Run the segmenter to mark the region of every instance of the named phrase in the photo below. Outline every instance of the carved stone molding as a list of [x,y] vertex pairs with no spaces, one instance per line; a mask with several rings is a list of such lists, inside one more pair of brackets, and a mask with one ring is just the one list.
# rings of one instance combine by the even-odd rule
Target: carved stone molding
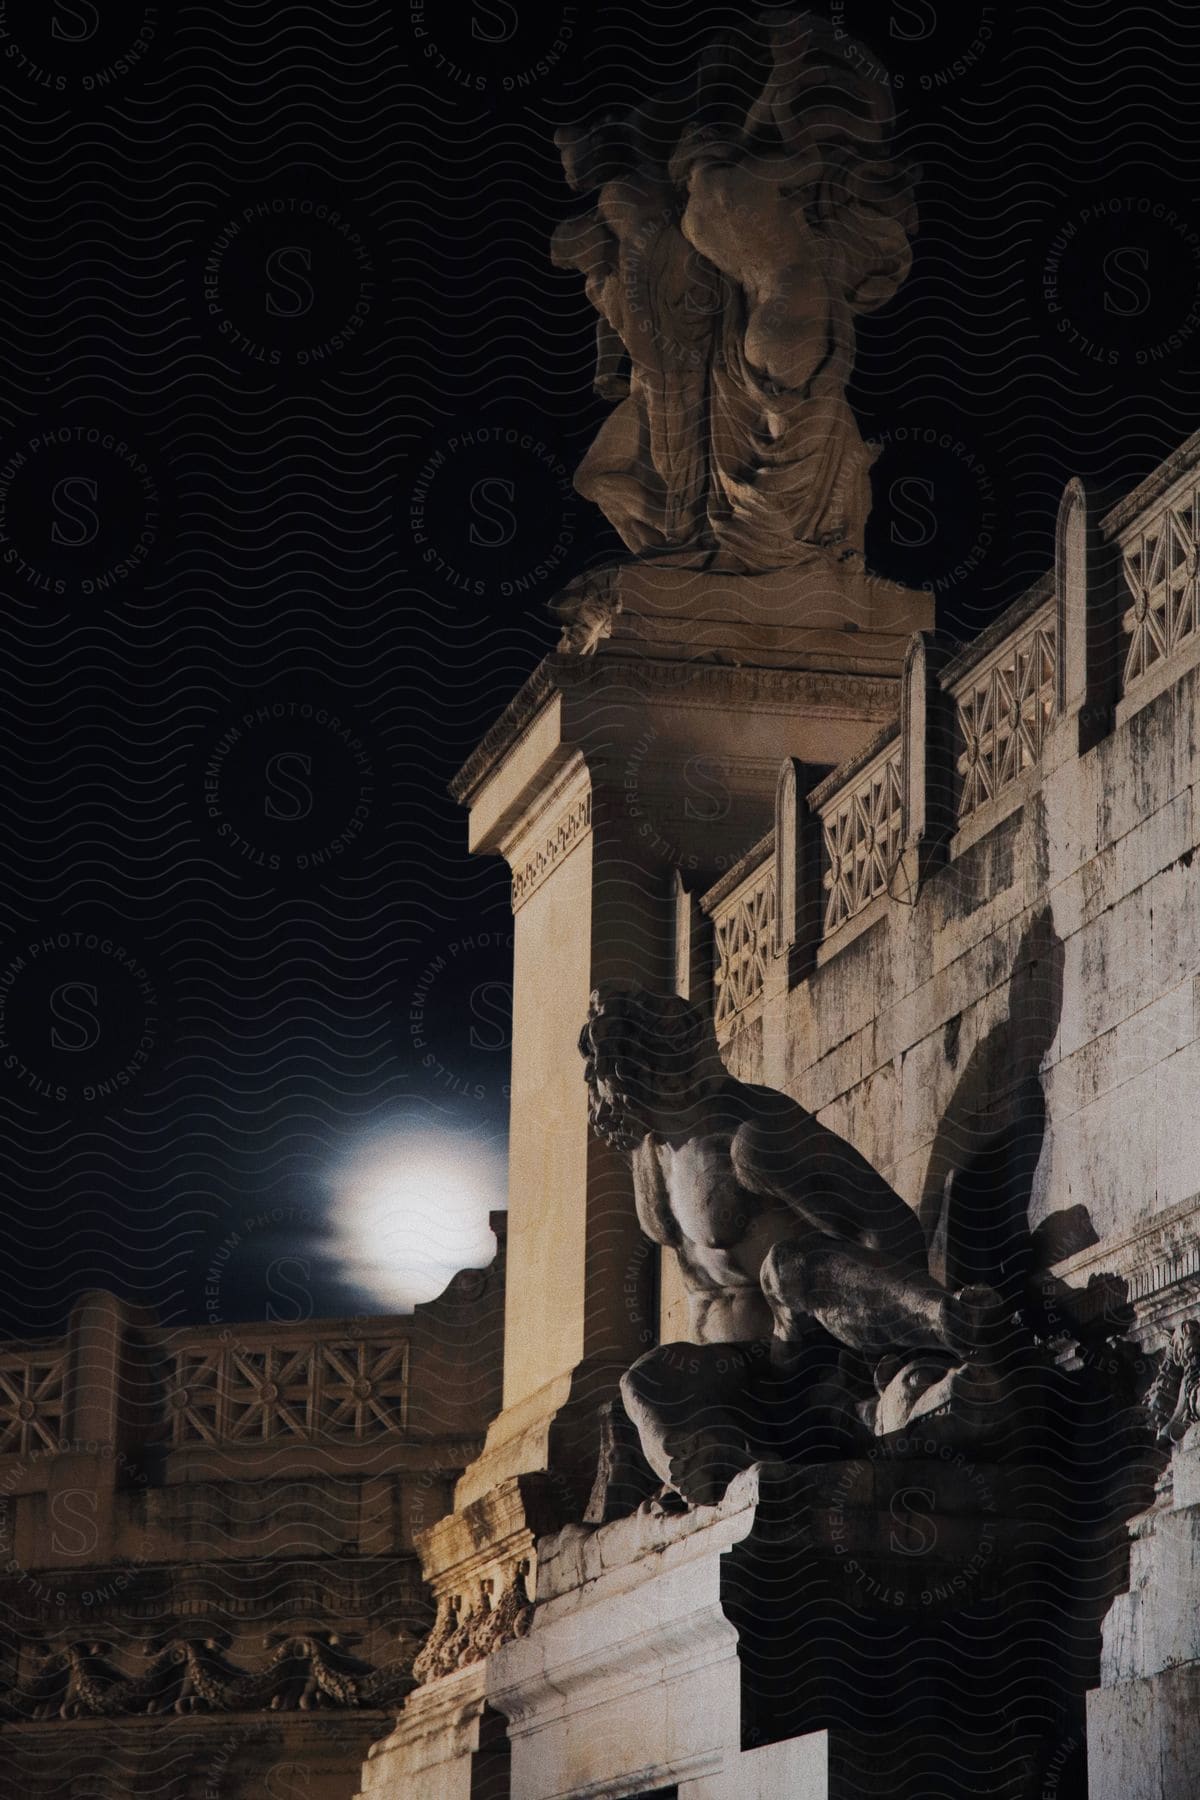
[[1176,1443],[1191,1426],[1200,1421],[1200,1321],[1192,1318],[1183,1321],[1173,1332],[1154,1382],[1146,1401],[1146,1408],[1161,1443]]
[[503,1644],[526,1634],[533,1619],[533,1573],[538,1538],[562,1522],[548,1475],[537,1474],[510,1477],[417,1537],[424,1571],[436,1597],[437,1613],[431,1633],[413,1662],[413,1678],[424,1686],[487,1658]]
[[416,1681],[423,1684],[485,1659],[504,1644],[528,1633],[534,1612],[525,1585],[530,1563],[523,1558],[508,1565],[501,1575],[480,1578],[462,1592],[442,1595],[434,1628],[412,1667]]
[[1125,1298],[1136,1310],[1135,1336],[1160,1344],[1182,1320],[1183,1315],[1200,1301],[1200,1244],[1195,1236],[1200,1219],[1200,1195],[1193,1196],[1119,1238],[1110,1238],[1057,1264],[1053,1273],[1081,1293],[1081,1302],[1086,1312],[1086,1292],[1090,1278],[1102,1274],[1117,1276],[1125,1285]]
[[353,1655],[340,1632],[323,1627],[274,1634],[267,1664],[257,1670],[241,1668],[226,1657],[221,1638],[207,1635],[200,1629],[145,1643],[143,1669],[129,1675],[109,1659],[107,1643],[87,1638],[41,1644],[25,1679],[9,1681],[0,1692],[0,1718],[7,1723],[205,1713],[310,1710],[318,1707],[379,1708],[398,1703],[413,1684],[408,1659],[377,1669]]
[[720,663],[608,653],[583,657],[565,654],[547,655],[492,726],[450,784],[450,796],[465,805],[504,760],[553,694],[583,691],[598,703],[631,695],[650,697],[669,695],[671,707],[693,706],[707,711],[724,704],[741,710],[750,705],[790,715],[797,711],[837,719],[875,715],[881,724],[895,716],[899,697],[898,681],[890,676],[783,667],[743,667]]
[[592,796],[590,791],[571,803],[559,817],[537,849],[512,869],[512,907],[514,914],[548,877],[561,860],[587,835],[592,823]]

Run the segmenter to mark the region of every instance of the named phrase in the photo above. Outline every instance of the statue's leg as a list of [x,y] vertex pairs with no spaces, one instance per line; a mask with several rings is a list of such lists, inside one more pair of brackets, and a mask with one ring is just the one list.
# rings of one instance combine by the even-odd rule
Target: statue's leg
[[757,1442],[755,1393],[767,1365],[768,1347],[765,1343],[705,1345],[677,1343],[659,1346],[639,1359],[620,1381],[625,1410],[637,1429],[645,1457],[662,1481],[696,1506],[717,1503],[732,1477],[770,1453]]
[[664,546],[661,516],[665,496],[661,482],[651,463],[644,397],[634,393],[610,414],[574,474],[575,491],[601,508],[627,545],[636,555],[660,551]]
[[762,1265],[761,1284],[774,1316],[776,1336],[790,1342],[805,1336],[815,1320],[843,1345],[861,1351],[869,1360],[901,1347],[942,1349],[965,1357],[982,1346],[1000,1305],[990,1289],[966,1289],[954,1296],[919,1266],[899,1264],[866,1247],[823,1239],[785,1239],[774,1245]]

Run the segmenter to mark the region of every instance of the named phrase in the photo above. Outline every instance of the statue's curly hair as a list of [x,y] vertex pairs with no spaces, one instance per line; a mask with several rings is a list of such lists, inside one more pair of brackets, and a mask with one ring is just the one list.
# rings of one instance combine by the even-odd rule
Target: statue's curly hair
[[[606,982],[593,991],[578,1042],[590,1091],[589,1117],[597,1135],[620,1149],[631,1149],[647,1131],[646,1118],[642,1108],[649,1094],[670,1105],[685,1105],[696,1097],[705,1076],[720,1069],[712,1023],[707,1010],[675,994],[656,993],[633,984]],[[608,1066],[603,1093],[595,1084],[595,1061],[602,1052]]]
[[586,1062],[595,1054],[594,1026],[601,1021],[616,1028],[605,1034],[608,1054],[676,1082],[684,1078],[706,1060],[706,1052],[715,1048],[712,1025],[707,1010],[679,995],[657,993],[633,984],[606,982],[592,991],[587,1016],[579,1036],[579,1049]]

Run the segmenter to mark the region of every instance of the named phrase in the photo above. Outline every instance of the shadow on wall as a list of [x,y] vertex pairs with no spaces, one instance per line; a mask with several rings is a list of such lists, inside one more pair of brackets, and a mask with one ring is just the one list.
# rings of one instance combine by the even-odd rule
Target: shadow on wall
[[[1063,1001],[1064,947],[1055,930],[1049,905],[1033,914],[1022,935],[1010,976],[1007,1015],[980,1040],[968,1058],[934,1140],[919,1214],[930,1243],[930,1270],[953,1289],[975,1281],[990,1284],[1018,1306],[1035,1269],[1098,1241],[1085,1208],[1079,1205],[1052,1216],[1032,1235],[1028,1223],[1033,1186],[1048,1123],[1040,1069],[1058,1030]],[[957,1060],[960,1017],[945,1027],[945,1054],[952,1065]]]

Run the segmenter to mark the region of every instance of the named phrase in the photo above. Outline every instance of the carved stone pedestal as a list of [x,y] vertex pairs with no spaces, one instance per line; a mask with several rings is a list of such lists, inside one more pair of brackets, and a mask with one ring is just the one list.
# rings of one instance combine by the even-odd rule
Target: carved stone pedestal
[[1089,1800],[1193,1800],[1200,1792],[1200,1737],[1195,1726],[1200,1709],[1200,1428],[1193,1427],[1176,1451],[1163,1502],[1133,1522],[1128,1591],[1116,1599],[1104,1623],[1100,1689],[1087,1697]]
[[[489,1790],[481,1785],[483,1764],[495,1737],[488,1731],[485,1693],[486,1665],[477,1661],[411,1694],[393,1733],[372,1747],[363,1770],[360,1800],[395,1800],[404,1795],[426,1795],[437,1800],[474,1800]],[[502,1777],[495,1785],[495,1800],[506,1794]],[[502,1765],[507,1763],[507,1745],[500,1752]]]
[[417,1536],[423,1569],[438,1605],[434,1628],[414,1663],[413,1674],[421,1685],[411,1694],[392,1734],[373,1747],[362,1777],[362,1800],[417,1800],[508,1800],[507,1774],[509,1751],[504,1721],[487,1706],[487,1660],[509,1640],[529,1630],[536,1540],[556,1517],[548,1476],[534,1474],[508,1478]]
[[563,648],[652,657],[677,657],[683,648],[689,659],[736,666],[785,667],[887,677],[898,674],[911,633],[933,627],[934,609],[930,597],[866,572],[860,563],[840,563],[832,557],[814,555],[805,566],[754,574],[739,574],[633,561],[580,577],[555,604],[567,627]]
[[726,1555],[755,1529],[761,1490],[776,1478],[771,1466],[761,1465],[736,1479],[721,1504],[672,1517],[634,1516],[595,1530],[575,1525],[542,1542],[534,1629],[493,1658],[488,1681],[490,1703],[507,1716],[512,1746],[512,1793],[528,1800],[651,1792],[677,1783],[681,1800],[829,1800],[827,1739],[823,1732],[788,1742],[743,1749],[739,1638],[722,1605]]
[[851,1461],[794,1468],[762,1463],[734,1480],[722,1504],[662,1518],[641,1513],[593,1531],[575,1525],[542,1542],[533,1626],[491,1660],[487,1682],[488,1702],[510,1720],[513,1794],[525,1800],[644,1794],[677,1786],[679,1800],[738,1800],[759,1794],[801,1800],[1041,1800],[1049,1782],[1057,1800],[1082,1800],[1082,1695],[1092,1630],[1072,1594],[1078,1556],[1094,1558],[1095,1542],[1072,1515],[1063,1486],[1046,1466],[988,1464],[936,1443],[911,1442]]

